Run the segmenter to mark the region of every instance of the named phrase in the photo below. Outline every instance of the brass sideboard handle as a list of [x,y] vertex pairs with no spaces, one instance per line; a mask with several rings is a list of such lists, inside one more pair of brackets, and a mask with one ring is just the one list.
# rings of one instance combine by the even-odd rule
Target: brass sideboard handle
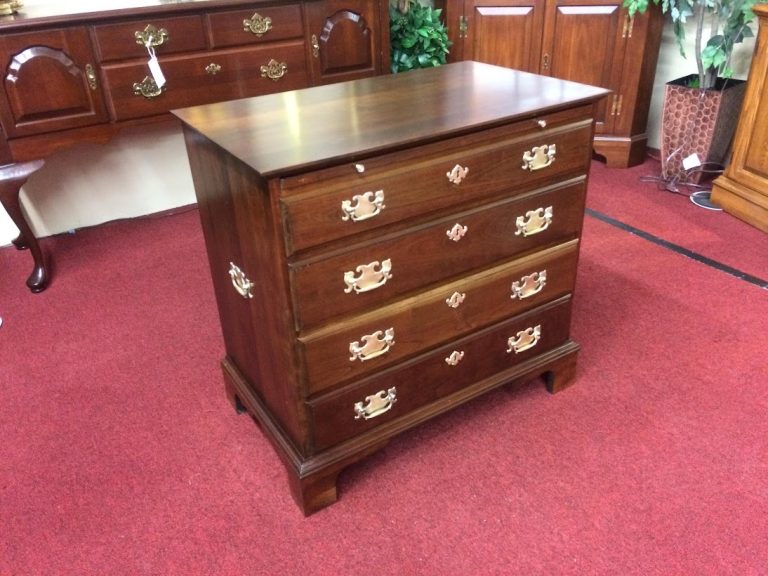
[[164,89],[159,87],[153,78],[147,76],[140,82],[133,84],[133,90],[135,95],[139,95],[144,97],[150,99],[160,96]]
[[317,36],[314,34],[312,34],[311,39],[312,54],[314,58],[318,58],[319,57],[319,53],[320,47],[319,45]]
[[530,297],[540,292],[546,284],[547,274],[546,270],[533,273],[522,277],[520,281],[513,282],[511,288],[512,293],[510,297],[512,299],[522,299]]
[[215,63],[209,63],[205,68],[206,73],[210,75],[215,75],[219,73],[221,71],[222,67],[219,65]]
[[366,420],[373,418],[385,413],[391,409],[396,400],[396,387],[392,387],[387,390],[382,390],[371,396],[367,396],[363,402],[358,402],[354,404],[355,419],[362,418]]
[[458,365],[461,360],[463,359],[464,355],[464,351],[453,351],[449,357],[445,358],[445,362],[450,366],[454,366]]
[[97,90],[97,78],[94,67],[90,64],[86,64],[85,69],[85,73],[88,84],[91,90]]
[[450,182],[457,185],[461,183],[463,179],[467,176],[469,169],[468,167],[463,167],[458,164],[453,167],[451,171],[447,172],[446,175]]
[[556,151],[556,145],[554,144],[535,147],[523,154],[523,160],[522,169],[533,171],[542,169],[548,167],[555,161]]
[[457,308],[464,302],[466,297],[466,293],[454,292],[451,297],[447,298],[445,302],[449,307],[453,308]]
[[346,293],[354,292],[359,293],[367,292],[383,286],[392,276],[391,272],[392,264],[390,259],[386,259],[380,263],[377,261],[364,265],[357,266],[356,271],[348,271],[344,273],[344,281],[347,287],[344,291]]
[[286,63],[282,63],[272,59],[267,64],[260,67],[261,75],[262,78],[268,78],[276,82],[276,81],[284,76],[287,72],[287,67]]
[[449,239],[455,242],[457,242],[463,238],[466,234],[468,230],[468,226],[463,226],[458,223],[456,223],[451,229],[446,231],[446,234]]
[[366,220],[379,214],[385,208],[384,201],[384,193],[382,189],[375,192],[370,191],[363,194],[353,196],[351,200],[344,200],[341,202],[342,216],[343,221],[351,221],[356,222]]
[[516,354],[520,353],[533,347],[537,344],[541,336],[541,325],[536,325],[535,327],[531,327],[517,333],[515,337],[510,337],[507,342],[508,346],[507,353],[514,352]]
[[244,19],[243,21],[244,31],[252,33],[258,37],[260,37],[267,33],[272,27],[272,21],[270,17],[263,17],[257,13],[256,13],[249,19]]
[[515,235],[530,236],[541,232],[547,229],[551,224],[553,217],[553,208],[551,206],[544,208],[540,208],[526,212],[525,216],[518,216],[516,220],[516,230]]
[[157,29],[153,24],[148,24],[143,31],[138,31],[134,32],[135,41],[138,45],[156,47],[162,45],[165,41],[169,40],[169,36],[168,31],[164,28]]
[[235,289],[243,298],[248,299],[253,298],[252,289],[254,285],[246,276],[242,270],[232,262],[230,262],[229,276]]
[[363,336],[360,341],[351,342],[349,346],[350,355],[350,361],[360,360],[362,362],[378,357],[388,352],[391,347],[395,344],[395,335],[394,328],[391,327],[383,331],[379,330],[372,334]]

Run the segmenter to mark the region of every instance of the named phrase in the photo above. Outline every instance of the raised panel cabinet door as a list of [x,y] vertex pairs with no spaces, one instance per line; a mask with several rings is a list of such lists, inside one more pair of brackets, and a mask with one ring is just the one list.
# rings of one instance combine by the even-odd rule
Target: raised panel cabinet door
[[91,125],[107,121],[107,116],[88,33],[85,28],[63,28],[37,33],[10,34],[0,37],[0,63],[3,74],[3,85],[0,100],[0,117],[7,136],[11,138]]
[[464,59],[483,62],[531,72],[537,72],[541,47],[544,10],[543,3],[529,0],[468,0],[465,7],[462,37]]
[[380,25],[380,16],[377,9],[377,3],[371,0],[325,0],[306,4],[307,21],[312,78],[315,85],[349,80],[371,76],[381,73],[380,57],[381,43],[378,32]]
[[[539,73],[559,78],[610,89],[618,93],[621,81],[621,69],[628,31],[626,11],[622,10],[620,0],[591,0],[587,2],[579,2],[572,0],[553,0],[548,3]],[[597,134],[611,132],[616,111],[614,96],[599,100],[595,114],[595,130]]]

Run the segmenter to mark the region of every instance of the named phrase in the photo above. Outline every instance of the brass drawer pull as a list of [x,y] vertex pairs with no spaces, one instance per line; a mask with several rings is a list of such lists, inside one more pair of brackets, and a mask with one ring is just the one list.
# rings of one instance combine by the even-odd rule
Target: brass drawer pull
[[453,308],[457,308],[464,302],[466,297],[466,293],[454,292],[450,298],[446,299],[446,303],[449,307]]
[[507,342],[508,346],[506,352],[509,353],[513,352],[517,354],[532,348],[537,344],[541,336],[541,325],[536,325],[538,326],[528,328],[517,333],[515,337],[510,337]]
[[159,87],[153,78],[147,76],[140,82],[133,84],[133,91],[135,95],[143,96],[145,98],[150,99],[155,98],[161,95],[164,89],[164,88]]
[[311,39],[312,54],[314,58],[318,58],[319,56],[319,52],[320,48],[317,36],[318,35],[312,34]]
[[205,68],[205,72],[210,75],[215,75],[219,73],[221,71],[222,67],[218,64],[214,63],[209,63]]
[[535,147],[523,154],[523,160],[522,169],[533,171],[545,168],[549,166],[555,161],[556,151],[556,145],[554,144]]
[[553,208],[550,206],[545,208],[540,208],[526,212],[525,216],[518,216],[516,220],[516,230],[515,235],[530,236],[544,231],[550,226],[553,216]]
[[511,288],[512,293],[510,297],[512,299],[518,298],[521,299],[527,298],[539,293],[543,289],[546,284],[547,274],[547,270],[533,273],[522,277],[520,281],[513,282]]
[[446,234],[449,239],[455,242],[457,242],[464,237],[468,230],[468,226],[463,226],[458,223],[456,223],[450,230],[446,231]]
[[260,37],[267,33],[272,27],[272,21],[270,17],[263,17],[257,13],[256,13],[249,19],[244,19],[243,21],[244,31],[252,33],[258,37]]
[[355,271],[348,271],[344,273],[344,281],[347,287],[344,291],[346,293],[354,292],[359,293],[367,292],[383,286],[392,276],[391,272],[392,266],[390,258],[380,262],[375,261],[368,264],[358,266]]
[[97,90],[97,78],[94,67],[90,64],[86,64],[85,69],[86,78],[88,83],[91,90]]
[[286,63],[282,63],[272,59],[267,64],[260,67],[261,75],[262,78],[268,78],[276,82],[278,80],[284,76],[287,72],[287,67]]
[[396,400],[396,387],[392,387],[385,391],[383,390],[371,396],[367,396],[364,402],[358,402],[354,404],[355,420],[362,418],[366,420],[373,418],[385,413],[391,409]]
[[453,351],[449,357],[445,358],[445,362],[450,366],[455,366],[460,363],[464,356],[464,351]]
[[546,120],[542,119],[541,119],[537,121],[537,125],[541,128],[543,129],[547,127],[547,123]]
[[248,299],[254,298],[251,291],[254,284],[249,280],[241,269],[233,263],[230,262],[229,276],[235,289],[243,298]]
[[148,24],[143,31],[138,31],[134,32],[135,42],[140,45],[148,47],[154,47],[161,46],[165,41],[169,40],[169,36],[168,31],[164,28],[157,29],[153,24]]
[[394,339],[395,335],[394,328],[391,327],[383,331],[379,330],[370,335],[366,335],[361,338],[362,343],[358,341],[350,343],[349,347],[350,355],[350,361],[359,360],[363,362],[386,354],[395,343]]
[[448,180],[452,183],[457,185],[461,183],[468,173],[469,169],[468,167],[463,167],[458,164],[457,163],[452,170],[446,173]]
[[341,207],[343,213],[342,218],[343,221],[351,221],[356,222],[365,220],[373,217],[377,215],[385,208],[384,201],[384,193],[382,189],[375,192],[370,191],[360,195],[354,195],[352,200],[342,200]]

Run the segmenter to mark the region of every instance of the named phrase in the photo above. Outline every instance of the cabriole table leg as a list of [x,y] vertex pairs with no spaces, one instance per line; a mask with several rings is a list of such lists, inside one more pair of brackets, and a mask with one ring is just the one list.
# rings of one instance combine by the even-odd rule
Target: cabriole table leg
[[20,190],[31,174],[41,168],[44,163],[43,159],[27,162],[0,166],[0,202],[6,210],[14,223],[19,228],[20,234],[13,242],[17,249],[29,248],[33,258],[34,264],[33,270],[26,282],[31,291],[35,293],[43,291],[48,286],[49,278],[42,251],[22,212],[19,198]]

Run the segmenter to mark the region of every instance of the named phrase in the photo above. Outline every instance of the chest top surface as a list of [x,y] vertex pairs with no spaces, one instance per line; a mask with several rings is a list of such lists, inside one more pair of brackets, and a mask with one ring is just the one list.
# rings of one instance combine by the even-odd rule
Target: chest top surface
[[248,165],[264,177],[288,175],[330,164],[350,161],[376,154],[408,147],[536,116],[543,113],[593,102],[609,93],[605,89],[475,62],[464,61],[439,67],[208,105],[177,110],[173,113],[190,127]]

